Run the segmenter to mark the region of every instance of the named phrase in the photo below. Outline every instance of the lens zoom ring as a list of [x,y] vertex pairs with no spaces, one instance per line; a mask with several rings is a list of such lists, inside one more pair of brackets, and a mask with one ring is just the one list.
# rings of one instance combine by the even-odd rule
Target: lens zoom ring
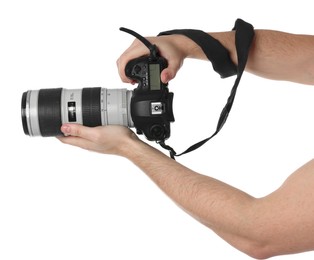
[[100,87],[98,88],[83,88],[82,91],[82,109],[83,125],[92,127],[101,125],[101,106],[100,99],[101,89]]
[[53,136],[62,135],[60,128],[62,123],[61,114],[61,98],[62,88],[58,88],[56,89],[40,89],[38,96],[38,117],[41,135],[44,136]]

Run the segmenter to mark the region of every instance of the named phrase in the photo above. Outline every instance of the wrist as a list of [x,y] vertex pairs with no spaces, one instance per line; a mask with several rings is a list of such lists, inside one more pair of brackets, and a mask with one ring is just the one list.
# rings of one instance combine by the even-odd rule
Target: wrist
[[[160,151],[151,146],[145,142],[141,140],[134,134],[134,137],[130,138],[127,139],[129,140],[124,141],[124,144],[120,147],[118,155],[119,155],[129,160],[141,168],[143,168],[146,164],[152,165],[158,161],[162,158],[167,158],[167,160],[169,160],[174,161]],[[156,158],[154,162],[151,161],[152,158]]]
[[221,43],[229,52],[230,57],[234,64],[236,64],[238,63],[237,59],[237,55],[235,43],[235,31],[228,31],[226,32],[219,32],[209,33],[209,35],[210,35]]
[[203,52],[199,46],[194,41],[187,37],[183,35],[177,34],[169,36],[172,37],[173,37],[174,43],[181,52],[185,58],[203,59],[207,59],[206,58]]
[[143,143],[144,142],[140,140],[134,132],[131,132],[131,134],[123,139],[121,141],[120,145],[118,146],[117,155],[124,157],[131,160],[132,156],[137,156],[133,154],[140,149],[140,148]]

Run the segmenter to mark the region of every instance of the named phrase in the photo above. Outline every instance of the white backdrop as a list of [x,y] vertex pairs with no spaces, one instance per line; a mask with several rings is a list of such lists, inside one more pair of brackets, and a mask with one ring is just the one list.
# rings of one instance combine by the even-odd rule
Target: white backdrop
[[[182,211],[167,197],[139,170],[131,163],[122,158],[97,154],[62,144],[54,138],[31,138],[23,134],[20,113],[21,93],[30,89],[61,87],[66,88],[101,87],[111,88],[132,87],[121,82],[116,69],[115,61],[133,40],[132,36],[119,31],[120,26],[128,27],[146,36],[155,35],[164,30],[179,28],[194,28],[210,31],[230,30],[238,17],[251,23],[257,28],[281,30],[296,33],[313,34],[313,16],[311,1],[265,1],[256,3],[245,1],[179,1],[138,1],[78,1],[67,0],[43,1],[1,0],[0,5],[0,83],[1,91],[0,114],[0,128],[2,153],[0,160],[0,259],[60,259],[249,259]],[[313,157],[314,107],[314,87],[266,80],[244,73],[232,112],[222,132],[206,145],[193,153],[182,157],[178,161],[193,169],[224,181],[257,197],[266,195],[274,190],[296,169]],[[172,134],[168,143],[180,151],[195,142],[206,137],[213,132],[220,112],[230,91],[234,78],[221,80],[206,62],[187,60],[175,79],[168,85],[174,93],[174,111],[176,122],[172,124]],[[314,253],[310,252],[297,255],[276,257],[276,259],[313,259]]]

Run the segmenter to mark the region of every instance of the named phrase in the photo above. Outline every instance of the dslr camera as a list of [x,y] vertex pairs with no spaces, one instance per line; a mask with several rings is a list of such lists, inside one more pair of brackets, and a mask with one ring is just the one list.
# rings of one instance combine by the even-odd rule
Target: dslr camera
[[163,69],[167,67],[167,60],[159,55],[157,47],[153,45],[145,38],[135,32],[125,28],[119,29],[131,34],[143,42],[150,50],[150,55],[137,58],[128,62],[125,68],[126,76],[138,83],[137,87],[133,90],[121,89],[93,88],[73,89],[57,88],[51,89],[29,90],[22,95],[21,109],[21,113],[23,129],[25,134],[31,136],[54,136],[63,135],[60,129],[62,124],[67,123],[76,123],[92,127],[104,125],[122,125],[128,127],[135,127],[137,134],[144,134],[147,139],[151,141],[164,141],[170,137],[170,123],[174,121],[173,108],[172,110],[173,93],[169,92],[167,84],[162,83],[160,79],[160,74]]

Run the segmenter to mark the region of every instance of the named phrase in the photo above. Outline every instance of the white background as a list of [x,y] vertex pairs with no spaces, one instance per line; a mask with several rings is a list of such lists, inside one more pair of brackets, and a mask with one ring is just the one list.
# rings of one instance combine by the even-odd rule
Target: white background
[[[249,1],[122,1],[73,1],[69,0],[41,1],[29,1],[1,0],[0,5],[0,127],[1,144],[0,171],[0,260],[19,259],[184,259],[249,259],[182,211],[167,197],[138,169],[126,159],[94,153],[64,145],[54,138],[31,138],[23,134],[20,113],[21,93],[31,89],[60,87],[67,88],[100,87],[113,88],[132,87],[121,82],[116,69],[116,59],[134,41],[132,36],[119,31],[120,26],[128,27],[146,36],[155,35],[164,30],[180,28],[193,28],[208,31],[224,31],[232,28],[236,18],[242,18],[260,29],[272,29],[298,33],[313,34],[313,14],[311,1],[266,1],[253,3]],[[179,162],[197,171],[217,178],[258,197],[268,194],[278,188],[288,175],[313,157],[314,147],[314,87],[267,80],[245,73],[241,82],[232,112],[222,132],[206,145],[193,153],[179,158]],[[168,142],[180,152],[195,142],[208,136],[214,131],[218,117],[228,95],[235,78],[221,80],[208,62],[186,60],[184,66],[169,86],[174,93],[174,111],[176,122],[172,124],[172,135]],[[313,259],[314,253],[310,252],[297,255],[276,257],[276,259]]]

